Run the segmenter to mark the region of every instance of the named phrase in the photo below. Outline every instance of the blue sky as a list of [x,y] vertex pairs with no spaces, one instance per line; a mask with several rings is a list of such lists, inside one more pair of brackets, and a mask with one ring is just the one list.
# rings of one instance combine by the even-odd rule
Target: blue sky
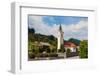
[[44,23],[45,23],[51,26],[54,24],[58,24],[56,25],[63,24],[69,25],[72,24],[76,24],[82,20],[86,20],[88,18],[86,17],[80,17],[66,16],[44,16],[43,19]]
[[28,24],[29,22],[28,26],[31,28],[34,28],[36,33],[39,33],[47,35],[55,35],[53,36],[58,37],[58,32],[59,26],[61,23],[64,34],[64,39],[67,40],[70,38],[74,38],[82,40],[85,39],[87,39],[88,33],[88,17],[71,16],[41,16],[29,15],[28,20],[29,18],[28,22],[29,20]]

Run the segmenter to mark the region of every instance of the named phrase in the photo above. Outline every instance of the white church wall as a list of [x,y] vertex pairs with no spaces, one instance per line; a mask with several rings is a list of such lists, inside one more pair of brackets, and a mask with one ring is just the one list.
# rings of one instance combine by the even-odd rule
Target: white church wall
[[69,49],[72,51],[70,52],[76,52],[76,48],[72,47],[65,47],[66,52],[68,48]]
[[61,45],[60,41],[60,37],[58,37],[58,44],[57,49],[60,49],[60,43]]

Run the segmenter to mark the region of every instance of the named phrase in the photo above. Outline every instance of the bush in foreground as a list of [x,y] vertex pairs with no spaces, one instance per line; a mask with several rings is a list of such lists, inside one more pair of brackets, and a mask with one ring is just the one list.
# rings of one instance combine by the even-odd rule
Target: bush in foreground
[[82,40],[80,44],[79,57],[82,58],[88,58],[88,44],[87,40],[83,40],[83,42]]

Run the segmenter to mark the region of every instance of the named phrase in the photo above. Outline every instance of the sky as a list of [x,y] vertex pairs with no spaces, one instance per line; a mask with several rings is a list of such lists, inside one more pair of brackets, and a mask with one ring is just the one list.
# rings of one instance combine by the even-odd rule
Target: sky
[[28,18],[28,26],[29,28],[33,28],[35,29],[35,33],[38,33],[46,35],[52,35],[56,37],[58,37],[58,35],[59,31],[58,31],[60,24],[61,24],[63,32],[64,32],[64,39],[67,40],[70,38],[75,38],[81,40],[88,39],[88,17],[73,16],[43,16],[29,15]]

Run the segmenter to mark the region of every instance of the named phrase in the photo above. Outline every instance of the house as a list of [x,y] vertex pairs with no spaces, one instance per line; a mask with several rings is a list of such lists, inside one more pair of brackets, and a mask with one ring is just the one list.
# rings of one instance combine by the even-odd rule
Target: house
[[67,49],[70,49],[72,53],[73,52],[76,52],[77,50],[77,45],[75,43],[67,41],[64,41],[64,47],[67,52]]
[[49,48],[50,44],[45,42],[41,42],[40,41],[39,46],[48,46]]
[[43,49],[50,48],[51,45],[48,43],[44,42],[40,42],[38,45],[39,48],[45,48]]
[[[58,31],[58,39],[57,50],[58,50],[65,48],[65,50],[70,49],[72,53],[73,52],[76,52],[77,50],[78,45],[73,42],[68,41],[64,41],[64,36],[63,38],[64,33],[60,24]],[[58,53],[59,51],[56,52]],[[62,48],[62,46],[63,46],[63,47]]]

